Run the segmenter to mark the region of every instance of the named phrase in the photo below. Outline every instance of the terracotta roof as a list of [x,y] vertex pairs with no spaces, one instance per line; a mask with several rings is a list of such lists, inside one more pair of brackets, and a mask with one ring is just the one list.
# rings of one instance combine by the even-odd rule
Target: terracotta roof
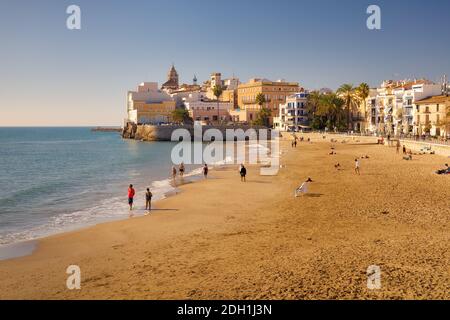
[[171,79],[167,81],[162,85],[162,88],[169,87],[178,87],[178,85],[176,81],[172,79]]
[[395,86],[394,89],[398,89],[403,88],[406,90],[408,90],[412,89],[413,86],[423,84],[432,84],[432,82],[428,80],[422,79],[420,80],[419,80],[407,82],[401,85]]
[[450,97],[448,96],[440,95],[438,96],[434,96],[428,97],[419,101],[416,101],[415,104],[426,104],[445,103],[450,103]]

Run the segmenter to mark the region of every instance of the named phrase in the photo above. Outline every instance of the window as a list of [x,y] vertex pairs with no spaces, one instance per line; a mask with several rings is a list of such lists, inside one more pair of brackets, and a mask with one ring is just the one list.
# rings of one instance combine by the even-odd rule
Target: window
[[436,107],[436,112],[439,112],[439,104],[437,104]]

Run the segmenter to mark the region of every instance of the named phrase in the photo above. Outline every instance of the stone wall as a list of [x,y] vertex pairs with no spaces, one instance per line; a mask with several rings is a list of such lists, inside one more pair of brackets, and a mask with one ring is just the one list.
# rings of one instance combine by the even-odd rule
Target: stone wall
[[[195,132],[193,125],[186,125],[180,126],[172,125],[168,126],[148,125],[137,125],[129,123],[123,128],[122,137],[128,139],[133,139],[143,141],[171,141],[173,132],[178,129],[182,129],[185,131],[179,131],[180,135],[187,138],[189,136],[193,141]],[[223,140],[238,140],[240,141],[245,140],[266,139],[271,140],[271,130],[264,127],[252,126],[240,126],[201,126],[202,132],[201,134],[202,140],[207,141],[215,140],[222,136]],[[226,129],[231,129],[240,134],[235,135],[230,135],[230,134]],[[267,129],[267,137],[261,136],[264,132],[259,129]],[[253,132],[248,129],[254,129],[256,134],[256,135],[250,134]],[[180,139],[174,139],[177,141]]]

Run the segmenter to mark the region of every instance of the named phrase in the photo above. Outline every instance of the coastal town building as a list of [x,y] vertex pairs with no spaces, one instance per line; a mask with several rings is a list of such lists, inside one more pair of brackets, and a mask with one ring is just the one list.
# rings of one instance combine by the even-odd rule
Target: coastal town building
[[395,135],[404,134],[410,134],[417,135],[419,126],[414,121],[416,110],[414,107],[414,103],[427,97],[438,95],[441,93],[441,85],[437,84],[425,79],[418,80],[408,80],[398,81],[388,80],[383,82],[380,87],[376,89],[376,94],[371,92],[366,100],[370,117],[370,122],[367,127],[370,132]]
[[[286,97],[300,91],[299,83],[295,82],[287,82],[283,80],[273,81],[266,79],[251,79],[246,83],[239,84],[237,90],[237,116],[244,121],[250,122],[256,119],[256,115],[262,107],[256,103],[256,96],[263,93],[266,103],[262,106],[267,108],[271,111],[272,117],[279,115],[279,105],[286,103]],[[272,124],[274,119],[269,119]]]
[[220,122],[228,122],[232,120],[229,112],[233,109],[233,104],[229,102],[205,101],[186,101],[185,106],[189,113],[189,115],[195,122],[199,122],[203,124],[214,124]]
[[286,99],[286,103],[279,106],[279,116],[273,119],[274,128],[283,131],[292,131],[296,132],[310,129],[308,118],[307,105],[308,92],[300,92],[289,96]]
[[377,92],[378,92],[376,88],[370,88],[368,96],[365,101],[366,115],[364,130],[365,133],[375,132],[378,119],[377,118],[376,100],[377,96]]
[[163,91],[158,89],[158,82],[143,82],[138,86],[137,91],[129,91],[127,94],[127,115],[128,113],[127,121],[136,124],[158,124],[170,122],[172,113],[175,109],[175,102],[170,95]]
[[222,80],[222,74],[217,72],[213,72],[210,77],[210,81],[204,83],[208,85],[203,89],[206,90],[207,99],[214,100],[217,98],[214,94],[214,87],[218,86],[222,88],[222,93],[220,97],[219,96],[219,101],[224,102],[231,102],[234,108],[238,107],[237,106],[237,90],[239,83],[239,79],[234,77],[227,79]]
[[162,85],[161,89],[171,92],[173,90],[177,90],[179,87],[179,79],[178,74],[173,64],[172,65],[167,76],[167,81]]
[[450,97],[446,95],[439,95],[426,98],[415,102],[415,111],[414,123],[417,128],[417,135],[427,135],[439,137],[446,137],[450,136]]

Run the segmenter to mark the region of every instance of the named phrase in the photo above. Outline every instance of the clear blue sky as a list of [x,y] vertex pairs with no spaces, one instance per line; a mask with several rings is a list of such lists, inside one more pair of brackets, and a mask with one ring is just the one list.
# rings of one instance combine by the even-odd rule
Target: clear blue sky
[[[357,84],[364,81],[375,87],[382,79],[425,77],[436,81],[445,73],[450,74],[450,0],[417,1],[413,0],[370,1],[360,0],[323,1],[279,0],[275,1],[251,0],[120,1],[88,0],[0,0],[0,125],[121,125],[125,114],[126,91],[135,88],[140,81],[164,81],[170,65],[174,61],[182,82],[190,82],[195,73],[201,82],[213,71],[221,71],[224,77],[235,75],[243,81],[256,77],[297,81],[307,88],[329,87],[334,89],[346,82]],[[66,29],[66,7],[71,4],[80,5],[82,12],[82,28],[79,32]],[[366,10],[369,4],[378,4],[382,11],[382,31],[371,31],[366,28]]]

